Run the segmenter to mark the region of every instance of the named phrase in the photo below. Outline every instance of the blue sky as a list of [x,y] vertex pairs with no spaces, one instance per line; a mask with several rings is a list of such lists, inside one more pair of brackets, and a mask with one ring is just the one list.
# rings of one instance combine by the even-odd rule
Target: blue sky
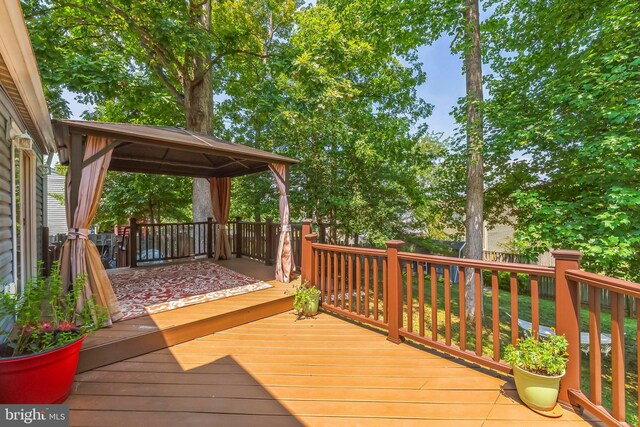
[[[458,98],[464,96],[465,90],[465,80],[462,71],[462,59],[450,53],[451,36],[444,36],[430,46],[424,46],[418,49],[419,59],[423,64],[423,68],[427,74],[427,82],[418,88],[418,95],[427,102],[434,106],[432,115],[424,120],[432,132],[441,133],[446,137],[454,134],[455,122],[451,114],[452,108],[456,105]],[[72,118],[79,119],[83,111],[91,108],[74,100],[73,94],[67,92],[65,96],[72,111]]]

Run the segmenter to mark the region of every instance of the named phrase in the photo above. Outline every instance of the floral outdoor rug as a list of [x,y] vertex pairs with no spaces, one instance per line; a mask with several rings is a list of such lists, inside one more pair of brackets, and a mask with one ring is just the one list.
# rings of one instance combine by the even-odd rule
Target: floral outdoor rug
[[196,262],[178,263],[164,266],[143,268],[108,270],[108,274],[111,282],[125,320],[156,313],[264,289],[271,288],[269,284],[233,271],[212,262]]

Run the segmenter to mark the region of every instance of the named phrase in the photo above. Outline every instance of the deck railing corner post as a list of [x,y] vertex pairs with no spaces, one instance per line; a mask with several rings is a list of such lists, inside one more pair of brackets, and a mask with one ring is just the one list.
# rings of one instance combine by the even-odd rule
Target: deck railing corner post
[[571,250],[557,250],[552,252],[555,262],[556,300],[556,330],[559,335],[564,335],[568,342],[569,361],[566,369],[566,373],[561,382],[559,400],[569,404],[569,389],[579,390],[581,386],[580,376],[580,304],[579,285],[574,281],[567,279],[566,274],[567,270],[579,270],[582,252]]
[[307,282],[312,282],[313,274],[313,250],[312,246],[317,240],[317,235],[311,233],[311,220],[302,220],[302,228],[301,235],[302,233],[301,264],[301,276],[302,282],[309,281]]
[[400,330],[403,326],[403,297],[402,274],[402,270],[398,256],[398,252],[402,249],[404,242],[399,240],[391,240],[386,243],[387,247],[387,283],[388,289],[387,294],[388,300],[387,304],[388,308],[388,333],[387,340],[394,343],[398,344],[402,342],[403,338],[400,334]]
[[129,265],[132,269],[133,268],[137,267],[137,256],[138,252],[137,247],[137,232],[138,234],[137,225],[137,219],[132,216],[129,220],[129,258],[130,256]]

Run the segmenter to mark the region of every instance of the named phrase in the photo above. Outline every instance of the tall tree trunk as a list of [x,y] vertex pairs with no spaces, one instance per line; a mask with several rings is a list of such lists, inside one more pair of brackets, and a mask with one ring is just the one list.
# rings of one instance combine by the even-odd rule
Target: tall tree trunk
[[[483,251],[483,206],[484,202],[483,165],[483,157],[482,153],[483,137],[482,103],[483,99],[481,46],[480,41],[479,0],[465,0],[465,6],[463,14],[466,46],[465,55],[466,92],[467,98],[467,142],[468,156],[467,165],[466,239],[465,256],[471,259],[482,259]],[[473,319],[477,315],[483,315],[475,312],[475,304],[476,298],[482,298],[482,293],[476,296],[475,291],[473,269],[465,269],[465,282],[466,293],[465,298],[466,316]]]
[[[207,68],[209,60],[205,57],[193,57],[191,61],[192,72],[186,75],[184,83],[184,104],[187,130],[208,134],[212,134],[213,124],[213,95],[212,72]],[[192,211],[194,221],[205,221],[212,216],[212,209],[209,184],[207,180],[202,178],[193,178]],[[198,9],[194,10],[201,24],[207,29],[211,29],[211,4],[206,0]]]

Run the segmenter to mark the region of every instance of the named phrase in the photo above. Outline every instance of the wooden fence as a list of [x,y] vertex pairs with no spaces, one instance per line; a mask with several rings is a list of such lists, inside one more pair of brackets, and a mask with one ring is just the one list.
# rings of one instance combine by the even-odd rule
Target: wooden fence
[[[638,382],[631,383],[632,393],[625,394],[626,369],[625,365],[624,298],[640,299],[640,285],[580,271],[579,265],[580,253],[575,251],[554,251],[555,267],[548,267],[530,264],[473,260],[402,252],[403,241],[388,241],[386,250],[333,245],[318,242],[318,234],[312,234],[310,220],[302,225],[302,278],[320,290],[322,309],[386,330],[389,341],[396,343],[410,340],[495,370],[511,374],[512,369],[502,358],[505,345],[516,341],[523,332],[522,321],[529,325],[528,332],[538,337],[541,316],[540,281],[544,278],[553,279],[555,284],[554,310],[554,324],[547,324],[569,340],[569,362],[566,375],[561,382],[560,401],[585,408],[609,425],[626,425],[625,404],[637,400]],[[601,316],[603,291],[609,292],[611,323],[604,328],[611,330],[611,377],[612,403],[605,408],[603,401],[603,367],[602,346],[608,338],[601,334],[603,324]],[[588,332],[582,332],[580,286],[587,288],[588,306]],[[637,331],[631,339],[635,370],[640,362],[637,345],[640,340],[640,317],[636,317]],[[466,321],[466,293],[470,290],[484,298],[472,298],[475,314],[472,321]],[[509,289],[502,289],[499,282],[501,273],[509,276]],[[581,385],[581,369],[589,375],[589,386]],[[451,277],[452,266],[458,270],[459,279],[456,284]],[[582,363],[583,353],[589,355],[588,363]],[[522,290],[522,276],[527,278],[526,287]],[[491,279],[483,284],[483,272]],[[590,389],[588,396],[581,390]]]

